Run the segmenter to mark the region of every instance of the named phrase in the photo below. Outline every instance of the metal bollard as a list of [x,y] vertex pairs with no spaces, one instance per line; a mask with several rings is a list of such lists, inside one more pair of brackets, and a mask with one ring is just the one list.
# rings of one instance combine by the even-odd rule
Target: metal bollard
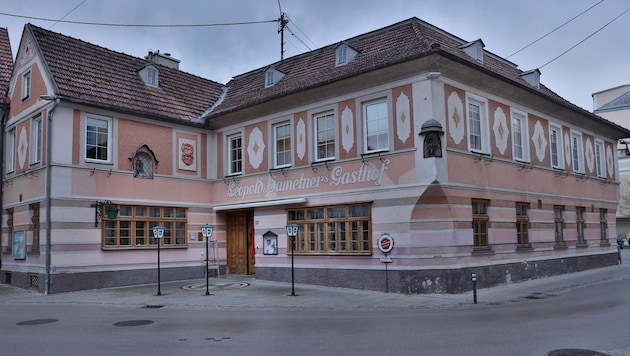
[[472,275],[473,294],[474,305],[475,304],[477,304],[477,276],[474,272]]

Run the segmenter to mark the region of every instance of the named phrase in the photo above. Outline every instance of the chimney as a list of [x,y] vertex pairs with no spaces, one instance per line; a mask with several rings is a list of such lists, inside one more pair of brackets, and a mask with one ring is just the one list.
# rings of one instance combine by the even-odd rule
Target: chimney
[[170,53],[160,53],[159,50],[155,52],[151,51],[148,52],[147,56],[145,56],[145,60],[171,68],[175,69],[179,69],[180,60],[171,57]]

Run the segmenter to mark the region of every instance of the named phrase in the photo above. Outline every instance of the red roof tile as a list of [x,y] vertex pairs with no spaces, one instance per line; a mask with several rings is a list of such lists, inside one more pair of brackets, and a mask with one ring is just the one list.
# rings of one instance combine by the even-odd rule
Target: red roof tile
[[219,83],[212,81],[171,68],[155,64],[159,69],[159,89],[146,85],[138,75],[138,71],[145,67],[149,61],[117,52],[70,37],[28,24],[25,30],[31,33],[46,64],[56,87],[55,94],[60,97],[86,104],[153,117],[189,121],[193,118],[198,118],[219,98],[223,86]]
[[[478,62],[466,54],[460,47],[468,42],[414,17],[396,24],[342,41],[359,52],[355,58],[344,66],[335,67],[335,51],[337,43],[275,63],[273,67],[286,75],[272,87],[264,88],[266,66],[236,77],[227,84],[228,90],[225,100],[205,116],[211,120],[224,114],[293,93],[379,69],[432,54],[439,54],[453,58],[481,70],[503,78],[513,83],[527,88],[553,101],[579,111],[585,114],[589,112],[576,106],[565,100],[543,85],[537,88],[529,84],[519,76],[522,72],[516,65],[485,50],[483,63]],[[440,45],[434,49],[433,44]]]
[[6,96],[8,89],[9,82],[12,74],[13,66],[13,60],[12,53],[8,31],[6,28],[0,28],[0,99]]

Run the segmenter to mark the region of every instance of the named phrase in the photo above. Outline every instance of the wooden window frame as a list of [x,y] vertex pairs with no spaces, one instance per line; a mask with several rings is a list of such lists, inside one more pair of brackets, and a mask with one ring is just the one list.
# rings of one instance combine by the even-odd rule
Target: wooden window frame
[[531,248],[531,243],[529,237],[529,215],[530,205],[531,204],[527,203],[515,202],[516,214],[516,221],[517,243],[517,247],[524,248]]
[[605,243],[609,242],[608,241],[608,223],[607,219],[608,211],[609,210],[601,208],[599,211],[600,219],[600,242]]
[[483,199],[472,199],[471,203],[472,213],[473,246],[473,250],[490,250],[489,237],[489,209],[490,201]]
[[[351,255],[368,256],[372,255],[372,244],[371,203],[359,203],[355,204],[311,207],[287,210],[287,223],[298,225],[298,234],[295,239],[295,255]],[[287,246],[292,246],[288,236]]]
[[555,246],[559,247],[566,246],[566,242],[564,238],[564,224],[565,226],[564,214],[565,206],[553,206],[554,222],[554,240]]
[[586,208],[584,207],[576,207],[576,222],[577,244],[580,245],[584,245],[586,244],[585,233],[585,222]]
[[[160,241],[160,247],[171,248],[188,248],[187,233],[187,219],[188,213],[187,208],[177,207],[139,206],[118,205],[119,213],[117,219],[109,219],[104,215],[101,226],[102,234],[102,250],[144,249],[157,247],[157,240],[152,233],[153,226],[161,226],[165,228],[164,236]],[[142,231],[142,235],[139,235],[138,231]]]

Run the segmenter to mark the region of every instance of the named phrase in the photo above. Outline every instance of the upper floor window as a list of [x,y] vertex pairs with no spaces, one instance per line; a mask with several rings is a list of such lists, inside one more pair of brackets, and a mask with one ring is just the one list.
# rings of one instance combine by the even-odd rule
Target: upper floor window
[[228,175],[242,174],[243,153],[242,152],[243,147],[242,144],[242,137],[240,133],[228,137]]
[[87,117],[86,124],[86,136],[85,159],[93,161],[109,162],[111,158],[112,142],[112,136],[111,119],[107,118]]
[[468,95],[467,98],[468,130],[468,144],[469,150],[479,153],[489,153],[489,126],[487,112],[487,103],[485,99],[476,96]]
[[572,159],[573,159],[573,171],[577,173],[584,173],[584,161],[583,154],[582,135],[576,132],[572,132],[571,135]]
[[15,129],[11,129],[8,134],[7,147],[7,151],[6,172],[10,173],[15,171],[16,153],[16,133]]
[[512,140],[513,156],[515,160],[529,162],[528,128],[527,117],[525,113],[515,110],[511,110],[512,136]]
[[385,151],[389,149],[389,119],[387,98],[383,98],[365,103],[363,105],[363,112],[365,127],[364,131],[365,143],[365,147],[364,148],[366,153],[382,151]]
[[553,168],[562,169],[564,168],[563,145],[562,142],[562,131],[560,127],[552,124],[550,126],[550,143],[551,163]]
[[31,124],[31,163],[37,163],[41,162],[42,156],[42,119],[41,115],[40,115],[32,119]]
[[488,236],[489,234],[489,220],[488,209],[489,201],[480,199],[472,199],[472,217],[473,239],[473,249],[490,249]]
[[326,160],[335,158],[335,137],[336,133],[335,126],[335,117],[333,111],[329,112],[314,115],[315,133],[315,150],[316,160]]
[[30,97],[31,93],[31,73],[32,72],[28,71],[22,75],[22,100],[28,99]]
[[605,178],[606,176],[606,167],[605,154],[604,145],[603,141],[599,140],[595,140],[595,152],[596,166],[597,176],[601,178]]
[[289,122],[284,122],[273,126],[275,127],[273,129],[274,133],[275,147],[275,152],[274,156],[275,160],[274,165],[277,168],[286,167],[291,165],[292,159],[291,131],[291,126]]

